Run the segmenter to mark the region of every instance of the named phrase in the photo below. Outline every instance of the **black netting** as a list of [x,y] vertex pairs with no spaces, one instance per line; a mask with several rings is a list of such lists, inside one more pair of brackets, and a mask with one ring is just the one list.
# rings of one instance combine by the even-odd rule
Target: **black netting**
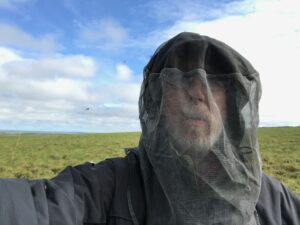
[[143,134],[140,142],[141,164],[146,191],[148,219],[148,224],[226,224],[231,225],[256,224],[254,217],[255,206],[259,195],[261,178],[261,166],[259,150],[257,142],[256,131],[258,124],[258,103],[260,95],[260,83],[258,74],[249,62],[225,44],[213,39],[190,33],[182,33],[162,45],[145,68],[144,79],[139,102],[141,123]]

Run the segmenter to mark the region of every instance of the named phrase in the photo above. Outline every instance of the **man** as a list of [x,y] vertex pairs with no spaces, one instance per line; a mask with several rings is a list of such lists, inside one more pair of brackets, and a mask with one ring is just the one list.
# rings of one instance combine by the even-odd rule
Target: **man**
[[139,104],[142,133],[138,148],[129,152],[125,158],[110,159],[95,165],[89,163],[72,168],[68,167],[54,179],[33,181],[4,179],[0,181],[0,224],[47,224],[63,225],[84,224],[135,225],[139,224],[156,225],[203,225],[233,225],[284,224],[293,225],[300,224],[300,201],[298,197],[283,186],[277,181],[262,174],[256,131],[258,124],[258,103],[261,92],[261,87],[258,73],[247,60],[227,45],[211,38],[192,33],[181,33],[165,43],[157,50],[145,69]]

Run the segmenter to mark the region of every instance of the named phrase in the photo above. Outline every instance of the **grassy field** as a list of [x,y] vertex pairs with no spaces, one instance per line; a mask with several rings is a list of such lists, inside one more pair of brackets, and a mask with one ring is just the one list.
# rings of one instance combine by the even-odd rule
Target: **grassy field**
[[[28,178],[32,179],[39,178],[50,178],[54,176],[67,165],[76,165],[88,161],[92,161],[97,162],[109,157],[124,156],[124,148],[137,146],[140,133],[115,133],[113,134],[91,134],[73,135],[17,134],[4,134],[0,135],[0,177],[7,177]],[[268,174],[279,179],[291,189],[300,195],[300,127],[290,128],[283,127],[281,128],[259,128],[260,147],[263,163],[263,170]]]

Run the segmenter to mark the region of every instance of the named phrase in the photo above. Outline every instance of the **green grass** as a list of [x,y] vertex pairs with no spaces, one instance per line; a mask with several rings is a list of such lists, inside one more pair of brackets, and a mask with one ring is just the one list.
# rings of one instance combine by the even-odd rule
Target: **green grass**
[[261,152],[263,165],[263,169],[267,174],[272,176],[278,179],[283,183],[287,185],[290,189],[294,191],[300,196],[300,127],[282,127],[280,128],[260,128],[259,131],[260,148]]
[[109,157],[124,156],[124,148],[133,147],[137,145],[141,133],[115,133],[113,134],[95,134],[73,135],[41,135],[33,134],[11,135],[0,135],[0,177],[7,177],[28,178],[32,179],[39,178],[51,178],[68,165],[77,165],[89,161],[97,162]]
[[[134,147],[138,144],[140,133],[115,133],[113,134],[91,134],[69,135],[50,135],[24,134],[20,135],[16,134],[5,135],[5,134],[0,135],[0,177],[11,177],[35,179],[38,178],[50,178],[54,176],[67,165],[77,165],[87,161],[92,161],[97,162],[109,157],[124,156],[124,148]],[[263,170],[268,174],[280,180],[291,189],[300,195],[300,127],[284,127],[280,128],[259,128],[259,134],[260,148],[262,156],[263,166]]]

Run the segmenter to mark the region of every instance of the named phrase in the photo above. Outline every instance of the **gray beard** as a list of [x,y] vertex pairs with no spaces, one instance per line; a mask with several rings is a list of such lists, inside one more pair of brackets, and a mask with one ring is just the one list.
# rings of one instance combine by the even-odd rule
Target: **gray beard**
[[223,127],[222,119],[218,116],[214,116],[214,118],[211,118],[209,122],[210,127],[209,130],[209,135],[207,136],[196,130],[200,128],[189,128],[194,129],[193,133],[194,132],[198,133],[197,137],[186,137],[188,132],[184,131],[179,127],[175,127],[174,125],[167,122],[166,128],[167,133],[170,138],[171,143],[176,152],[179,156],[187,154],[192,155],[196,154],[198,159],[200,157],[205,157],[207,154],[214,146],[218,141],[220,139]]

